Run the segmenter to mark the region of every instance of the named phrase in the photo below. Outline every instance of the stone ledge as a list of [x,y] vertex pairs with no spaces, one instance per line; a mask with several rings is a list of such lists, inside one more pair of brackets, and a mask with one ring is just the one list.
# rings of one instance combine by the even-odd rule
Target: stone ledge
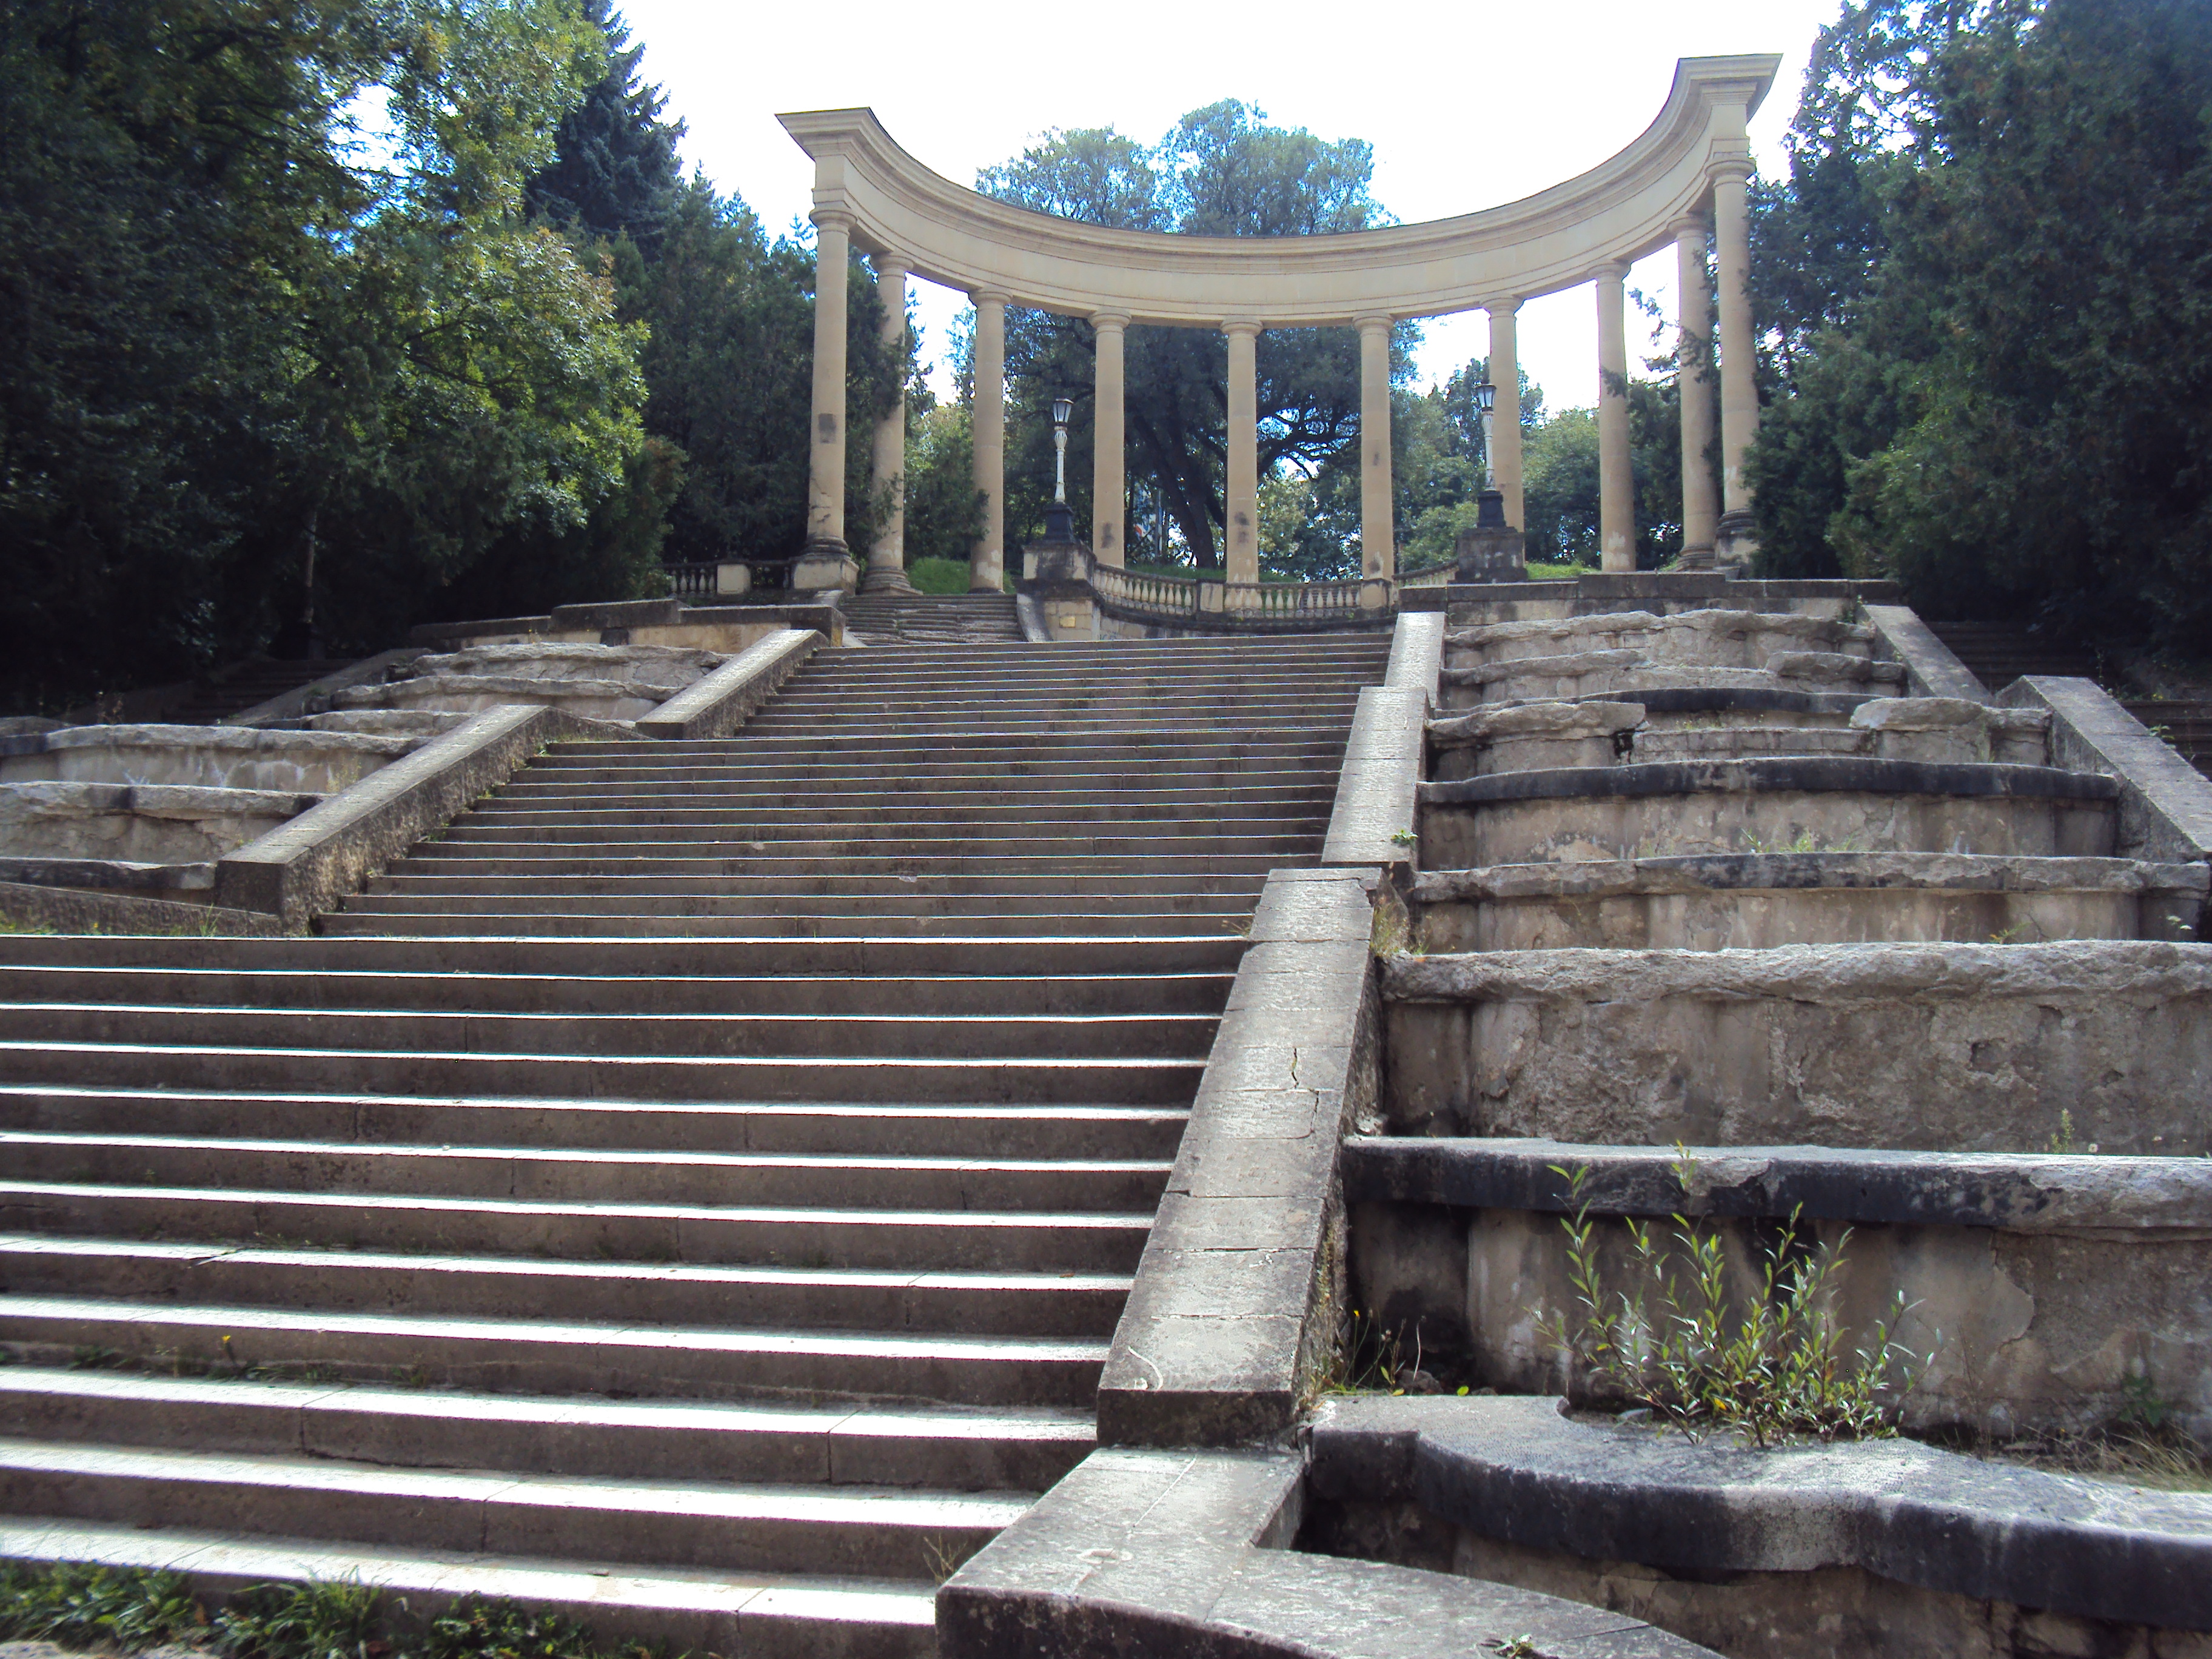
[[783,629],[757,641],[635,722],[639,735],[665,739],[696,739],[724,737],[740,727],[823,642],[823,635],[811,630]]
[[1370,687],[1361,690],[1347,738],[1321,859],[1324,866],[1377,867],[1412,862],[1412,841],[1424,754],[1424,731],[1431,694],[1422,688]]
[[1341,1224],[1332,1194],[1341,1133],[1353,1113],[1374,1101],[1376,1033],[1367,951],[1373,915],[1363,874],[1343,869],[1270,874],[1154,1224],[1105,1365],[1098,1395],[1099,1437],[1103,1444],[1206,1445],[1262,1439],[1287,1431],[1333,1338]]
[[1810,1571],[1844,1565],[1918,1587],[2080,1616],[2172,1629],[2212,1630],[2212,1496],[2150,1492],[1973,1459],[1901,1440],[1755,1452],[1658,1432],[1571,1422],[1552,1398],[1361,1399],[1326,1404],[1311,1430],[1311,1486],[1321,1497],[1366,1501],[1407,1500],[1468,1530],[1519,1545],[1692,1574]]
[[1905,667],[1907,687],[1912,696],[1948,697],[1987,703],[1990,695],[1978,679],[1911,609],[1903,605],[1869,604],[1866,608],[1868,620],[1875,631],[1880,653]]
[[264,727],[321,712],[334,692],[356,685],[381,680],[393,668],[403,665],[421,653],[418,647],[402,647],[386,651],[355,662],[337,672],[217,721],[219,726]]
[[1492,1644],[1528,1633],[1552,1659],[1695,1659],[1710,1652],[1632,1617],[1524,1589],[1370,1562],[1297,1553],[1287,1548],[1299,1522],[1301,1459],[1281,1452],[1202,1453],[1104,1449],[1094,1453],[948,1580],[937,1596],[938,1651],[946,1659],[1125,1659],[1170,1653],[1181,1659],[1472,1659]]
[[1419,797],[1425,806],[1459,806],[1518,800],[1786,791],[2098,800],[2118,799],[2121,789],[2112,778],[2103,774],[2008,764],[1908,762],[1843,756],[1784,757],[1720,761],[1641,763],[1613,766],[1540,769],[1421,785]]
[[1394,627],[1392,648],[1383,684],[1394,689],[1417,690],[1434,696],[1442,668],[1445,620],[1440,613],[1429,612],[1401,615]]
[[2015,680],[1998,699],[2001,708],[2047,709],[2051,716],[2049,739],[2053,761],[2072,767],[2107,773],[2118,781],[2120,851],[2160,860],[2212,861],[2212,782],[2096,684],[2086,679],[2033,676]]
[[164,863],[95,858],[27,856],[0,854],[0,881],[32,886],[88,889],[100,891],[149,893],[206,891],[214,887],[215,866],[211,861]]
[[509,705],[489,709],[217,861],[217,900],[228,907],[277,915],[289,927],[304,927],[314,915],[331,909],[423,836],[447,823],[520,768],[550,741],[627,732],[544,707]]
[[1558,1167],[1588,1171],[1580,1196],[1595,1216],[1666,1216],[1677,1213],[1727,1218],[1787,1218],[1798,1209],[1809,1219],[2056,1232],[2090,1229],[2212,1231],[2212,1160],[2197,1158],[1852,1151],[1815,1146],[1688,1148],[1696,1170],[1687,1191],[1678,1178],[1674,1149],[1594,1145],[1528,1138],[1357,1137],[1346,1141],[1342,1167],[1346,1200],[1567,1213],[1577,1203]]
[[1424,872],[1416,878],[1407,898],[1414,906],[1521,898],[1582,899],[1642,894],[1678,894],[1758,890],[1897,890],[1911,892],[2104,892],[2172,895],[2201,902],[2212,887],[2212,871],[2201,865],[2146,863],[2138,860],[1965,854],[1809,852],[1778,854],[1728,853],[1498,865],[1465,870]]
[[1918,944],[1796,945],[1705,952],[1568,949],[1389,957],[1382,964],[1382,994],[1388,1003],[1450,1003],[1550,999],[1626,1004],[1681,996],[1778,1001],[1969,998],[2032,996],[2073,1004],[2120,997],[2132,1002],[2212,995],[2212,945],[2148,941],[2087,940],[2016,945]]
[[207,904],[151,898],[132,893],[89,891],[70,888],[26,884],[0,878],[0,920],[64,934],[138,935],[154,934],[278,935],[284,931],[280,921],[271,915]]

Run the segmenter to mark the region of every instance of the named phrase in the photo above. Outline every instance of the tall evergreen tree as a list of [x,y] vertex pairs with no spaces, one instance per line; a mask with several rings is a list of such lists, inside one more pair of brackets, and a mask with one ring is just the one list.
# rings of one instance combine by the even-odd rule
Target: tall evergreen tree
[[608,70],[563,119],[556,134],[554,159],[527,183],[526,201],[530,212],[592,239],[609,240],[625,234],[648,259],[657,256],[676,206],[682,179],[677,152],[684,124],[659,119],[667,100],[659,87],[643,82],[639,70],[645,47],[633,43],[627,22],[609,0],[582,0],[584,15],[605,35]]

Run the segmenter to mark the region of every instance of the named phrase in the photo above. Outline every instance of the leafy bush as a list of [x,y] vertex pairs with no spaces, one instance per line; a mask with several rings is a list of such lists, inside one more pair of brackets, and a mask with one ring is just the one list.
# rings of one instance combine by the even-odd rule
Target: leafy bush
[[179,1574],[66,1562],[47,1565],[13,1564],[0,1567],[0,1639],[45,1641],[71,1648],[110,1647],[127,1651],[204,1636],[207,1620]]
[[[1717,1429],[1742,1431],[1759,1447],[1796,1433],[1831,1440],[1893,1435],[1899,1401],[1925,1359],[1898,1346],[1893,1332],[1907,1309],[1901,1292],[1890,1317],[1875,1324],[1869,1345],[1848,1354],[1831,1304],[1850,1231],[1832,1245],[1807,1246],[1796,1211],[1762,1256],[1757,1293],[1743,1308],[1731,1306],[1724,1243],[1719,1234],[1676,1213],[1667,1240],[1646,1220],[1627,1218],[1631,1283],[1621,1288],[1608,1284],[1585,1189],[1589,1170],[1553,1166],[1568,1184],[1575,1209],[1561,1224],[1569,1241],[1570,1276],[1576,1291],[1574,1316],[1547,1310],[1537,1329],[1567,1367],[1568,1394],[1580,1404],[1639,1406],[1694,1436]],[[1675,1170],[1686,1194],[1693,1184],[1696,1166],[1683,1152]]]

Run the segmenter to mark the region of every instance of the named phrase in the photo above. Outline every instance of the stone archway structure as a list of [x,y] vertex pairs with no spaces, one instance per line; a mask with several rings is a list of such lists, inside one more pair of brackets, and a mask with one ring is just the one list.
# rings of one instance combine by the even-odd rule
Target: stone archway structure
[[[789,113],[778,118],[816,163],[817,290],[809,541],[817,552],[844,555],[846,264],[854,246],[872,255],[891,329],[901,327],[909,275],[967,292],[975,308],[974,465],[988,519],[971,559],[974,587],[998,590],[1004,562],[1004,316],[1009,304],[1085,317],[1097,331],[1093,554],[1099,562],[1120,567],[1124,548],[1123,337],[1132,325],[1217,327],[1227,337],[1227,577],[1231,584],[1258,580],[1255,347],[1267,327],[1356,327],[1361,342],[1362,537],[1367,576],[1392,578],[1395,563],[1390,471],[1389,339],[1393,321],[1479,309],[1489,313],[1491,376],[1498,387],[1492,471],[1511,524],[1523,523],[1516,314],[1524,301],[1589,283],[1596,291],[1602,560],[1607,571],[1635,567],[1623,288],[1631,263],[1672,243],[1678,251],[1684,361],[1708,362],[1707,236],[1716,250],[1723,499],[1716,502],[1705,458],[1714,432],[1713,378],[1702,373],[1682,380],[1686,565],[1748,544],[1751,501],[1741,465],[1757,426],[1746,195],[1753,166],[1746,128],[1782,60],[1759,55],[1680,59],[1665,106],[1642,136],[1601,166],[1522,201],[1454,218],[1350,234],[1280,239],[1200,237],[1104,228],[1005,204],[948,181],[902,151],[867,108]],[[873,436],[876,477],[889,483],[902,472],[903,410],[894,410]],[[869,551],[871,568],[902,568],[901,511]]]

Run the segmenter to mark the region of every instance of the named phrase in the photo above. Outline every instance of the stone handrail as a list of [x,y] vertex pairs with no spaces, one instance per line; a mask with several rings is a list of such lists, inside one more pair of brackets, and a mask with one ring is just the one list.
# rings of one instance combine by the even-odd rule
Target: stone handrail
[[1060,544],[1032,550],[1035,579],[1088,586],[1100,603],[1117,613],[1140,619],[1174,622],[1226,617],[1249,625],[1384,622],[1396,604],[1396,586],[1390,579],[1378,577],[1317,582],[1227,582],[1218,579],[1167,576],[1133,571],[1101,562],[1080,544]]

